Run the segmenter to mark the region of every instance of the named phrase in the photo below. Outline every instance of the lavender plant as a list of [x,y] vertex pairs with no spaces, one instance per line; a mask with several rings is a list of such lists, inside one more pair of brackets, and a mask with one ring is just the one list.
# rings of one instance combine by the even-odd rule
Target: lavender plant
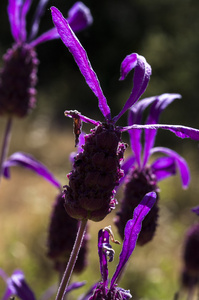
[[[159,192],[158,182],[168,177],[175,175],[179,169],[183,188],[187,188],[190,181],[190,174],[188,166],[185,160],[176,152],[166,147],[154,147],[157,130],[145,129],[144,144],[141,143],[142,131],[139,129],[131,129],[129,132],[132,154],[126,159],[122,165],[122,169],[124,170],[124,175],[120,181],[120,185],[124,183],[124,194],[115,223],[118,229],[120,236],[124,239],[124,230],[126,222],[130,219],[134,209],[138,205],[145,194],[151,191]],[[129,113],[128,122],[129,126],[142,123],[143,114],[147,107],[151,105],[146,124],[157,124],[161,113],[166,107],[176,99],[182,98],[179,94],[161,94],[163,95],[148,98],[141,100],[130,108]],[[157,224],[159,207],[158,208],[158,200],[145,219],[144,218],[142,229],[138,239],[138,244],[143,245],[150,241],[153,237],[155,233]],[[159,152],[165,155],[158,158],[150,164],[149,160],[151,155]]]
[[[35,106],[36,102],[36,94],[37,70],[39,61],[37,57],[37,53],[35,47],[44,42],[59,38],[56,27],[51,29],[37,37],[39,29],[40,20],[45,11],[48,1],[49,0],[40,0],[37,6],[29,33],[27,32],[26,23],[26,18],[31,6],[32,1],[26,0],[22,1],[12,0],[8,0],[8,15],[11,27],[11,31],[14,41],[12,48],[8,49],[6,53],[3,57],[3,67],[0,72],[0,116],[5,116],[7,119],[7,124],[4,135],[0,160],[0,176],[2,172],[2,165],[7,155],[8,150],[13,117],[17,117],[21,118],[26,116]],[[88,8],[82,2],[78,2],[68,11],[68,22],[75,31],[79,31],[85,28],[92,23],[92,17]]]
[[69,263],[64,274],[56,299],[62,299],[65,288],[69,281],[81,243],[87,220],[100,221],[114,208],[116,203],[115,194],[115,188],[119,183],[122,173],[120,164],[124,154],[125,146],[121,139],[121,132],[133,129],[156,129],[160,128],[169,130],[174,133],[179,137],[183,138],[187,137],[198,140],[199,136],[199,131],[195,129],[178,125],[169,125],[155,124],[139,125],[135,124],[125,127],[116,126],[116,123],[125,112],[136,103],[147,87],[151,73],[151,68],[144,58],[136,53],[132,53],[125,58],[121,65],[121,75],[120,79],[123,80],[131,70],[135,68],[134,76],[133,80],[134,84],[131,94],[120,113],[112,119],[111,112],[101,88],[96,74],[93,70],[85,50],[78,40],[68,23],[57,8],[51,7],[53,21],[63,42],[72,54],[86,82],[98,99],[99,108],[105,119],[103,123],[91,119],[76,111],[65,110],[65,115],[74,119],[74,132],[76,135],[76,144],[78,141],[78,137],[81,131],[81,122],[91,123],[96,126],[89,134],[85,136],[85,143],[83,147],[83,151],[75,157],[72,171],[68,175],[69,183],[66,187],[65,192],[65,206],[67,213],[73,217],[81,220],[81,224]]

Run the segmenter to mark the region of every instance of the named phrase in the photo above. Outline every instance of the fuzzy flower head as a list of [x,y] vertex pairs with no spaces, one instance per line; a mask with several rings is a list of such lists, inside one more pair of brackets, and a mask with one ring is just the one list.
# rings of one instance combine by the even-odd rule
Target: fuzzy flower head
[[[38,63],[37,54],[34,47],[41,43],[54,39],[59,38],[56,27],[50,30],[37,37],[41,17],[44,13],[49,0],[40,0],[37,6],[30,31],[28,34],[26,27],[26,18],[33,0],[8,0],[8,15],[10,23],[11,31],[14,41],[12,48],[8,49],[3,58],[4,65],[0,72],[0,115],[23,117],[27,115],[28,112],[34,108],[36,101],[36,91],[35,87],[37,82],[37,73]],[[78,2],[69,10],[68,17],[68,21],[74,29],[76,31],[82,30],[90,24],[92,23],[92,18],[90,14],[89,9],[80,2]]]
[[98,284],[93,294],[89,299],[90,300],[100,299],[101,300],[120,300],[124,299],[126,300],[131,298],[130,291],[125,290],[117,286],[119,278],[123,272],[128,261],[131,255],[135,248],[138,236],[141,229],[142,223],[143,220],[153,206],[156,201],[156,193],[152,192],[145,195],[145,196],[140,204],[136,208],[132,219],[130,219],[126,225],[125,230],[125,237],[121,253],[120,252],[119,262],[113,275],[109,287],[108,268],[108,262],[113,262],[114,252],[109,242],[110,235],[112,241],[118,243],[118,242],[114,240],[109,227],[99,231],[98,238],[98,251],[100,263],[100,269],[102,277],[102,281]]
[[[178,169],[180,173],[182,182],[182,187],[187,189],[190,179],[189,169],[185,160],[177,153],[169,148],[161,147],[154,147],[155,137],[157,133],[157,129],[147,129],[144,130],[145,135],[143,145],[141,141],[142,130],[138,129],[133,129],[129,130],[132,153],[123,164],[122,166],[125,176],[121,179],[120,184],[125,182],[124,195],[123,199],[121,202],[121,208],[115,222],[120,234],[123,239],[124,237],[124,230],[126,222],[127,222],[136,206],[138,205],[145,194],[151,191],[159,192],[158,183],[159,181],[176,174]],[[150,105],[150,109],[146,124],[157,124],[161,113],[166,107],[176,99],[181,98],[179,94],[161,94],[163,95],[147,98],[142,100],[137,103],[130,109],[129,114],[128,122],[130,126],[134,124],[141,124],[144,111]],[[159,209],[157,201],[143,222],[142,230],[139,236],[138,244],[142,245],[151,240],[154,235],[156,229]],[[158,158],[153,162],[149,164],[149,159],[152,154],[159,152],[163,154],[163,156]]]
[[[92,67],[85,50],[75,35],[66,19],[62,15],[60,11],[55,7],[51,7],[53,21],[63,42],[72,54],[78,66],[88,85],[98,99],[98,106],[104,117],[104,122],[96,121],[82,115],[77,111],[66,110],[65,115],[74,119],[74,130],[76,137],[76,145],[78,142],[78,137],[81,131],[81,122],[85,122],[90,123],[96,126],[89,134],[85,136],[85,143],[81,152],[75,158],[72,171],[68,174],[69,184],[65,190],[65,206],[68,214],[77,219],[90,219],[96,221],[100,221],[114,208],[116,203],[115,194],[115,188],[118,184],[123,174],[120,165],[126,145],[121,140],[121,133],[131,128],[145,128],[146,125],[135,125],[128,127],[120,127],[115,124],[120,118],[130,107],[136,103],[147,87],[151,73],[151,67],[146,61],[144,57],[134,53],[126,56],[121,65],[121,75],[120,80],[124,80],[130,71],[134,68],[133,87],[130,96],[117,116],[112,117],[110,108],[104,95],[97,76]],[[169,130],[173,132],[178,136],[183,138],[188,137],[195,139],[199,139],[199,134],[198,130],[186,127],[180,126],[153,124],[148,128],[161,128]]]

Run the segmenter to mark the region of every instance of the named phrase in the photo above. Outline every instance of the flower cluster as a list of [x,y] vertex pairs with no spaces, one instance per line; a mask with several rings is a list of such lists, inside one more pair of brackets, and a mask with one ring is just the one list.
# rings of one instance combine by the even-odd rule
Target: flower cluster
[[[60,38],[55,27],[37,37],[41,16],[43,15],[48,2],[40,0],[38,5],[32,22],[32,26],[29,35],[26,28],[26,18],[31,6],[31,1],[24,0],[24,1],[9,0],[8,7],[8,14],[11,28],[11,32],[14,39],[14,44],[6,53],[3,58],[4,65],[0,72],[0,115],[11,116],[24,117],[35,107],[36,101],[36,91],[35,87],[37,82],[37,68],[39,63],[35,47],[42,43],[50,40]],[[87,7],[82,2],[78,2],[68,11],[68,21],[73,29],[76,31],[80,31],[92,23],[92,17]]]
[[[86,82],[98,100],[98,106],[103,116],[103,121],[94,120],[82,114],[76,110],[68,110],[64,111],[65,117],[73,118],[76,152],[71,154],[72,169],[67,176],[68,182],[64,187],[49,169],[31,155],[21,152],[17,152],[7,157],[7,149],[8,134],[5,135],[0,162],[1,176],[7,179],[11,178],[10,169],[14,166],[19,166],[31,170],[54,186],[58,192],[53,205],[48,228],[46,255],[52,260],[54,268],[59,274],[60,285],[57,293],[56,300],[63,300],[72,291],[83,286],[85,282],[70,282],[73,271],[78,273],[84,270],[87,263],[88,242],[90,238],[88,220],[99,222],[114,210],[118,201],[120,206],[116,215],[115,224],[123,241],[118,263],[111,279],[109,277],[108,263],[112,263],[115,253],[110,242],[120,244],[114,237],[110,226],[101,229],[98,234],[98,251],[101,280],[93,285],[88,292],[80,297],[81,300],[126,300],[132,298],[131,291],[119,287],[119,281],[124,272],[137,243],[142,246],[153,239],[158,221],[160,194],[159,181],[180,173],[183,188],[187,188],[190,181],[190,172],[186,161],[175,151],[165,147],[154,147],[155,139],[158,129],[168,130],[181,138],[189,138],[199,141],[199,130],[179,125],[159,124],[159,118],[164,109],[175,100],[182,97],[178,94],[164,94],[140,100],[148,85],[151,74],[151,67],[143,56],[133,53],[127,55],[121,63],[120,80],[124,80],[131,71],[133,71],[133,88],[121,111],[113,117],[104,95],[97,76],[92,67],[85,50],[74,33],[83,29],[92,23],[92,17],[88,8],[83,3],[78,2],[69,10],[67,20],[56,7],[51,7],[52,18],[55,27],[37,37],[39,28],[40,18],[44,13],[47,6],[48,0],[39,0],[29,33],[27,32],[26,19],[33,0],[8,0],[8,13],[14,44],[3,57],[3,67],[0,72],[0,115],[10,118],[14,116],[23,117],[35,106],[36,99],[37,68],[39,63],[35,47],[41,43],[54,39],[60,38],[73,56],[76,63]],[[193,300],[192,293],[199,281],[199,227],[196,223],[188,231],[185,239],[183,257],[183,270],[181,276],[181,283],[189,292],[189,299]],[[13,296],[25,300],[36,300],[36,296],[25,279],[24,273],[20,270],[15,270],[10,277],[0,268],[0,275],[5,282],[6,288],[2,300],[8,300]],[[132,154],[125,159],[125,151],[128,145],[122,141],[122,132],[128,132]],[[120,126],[116,123],[128,111],[128,126]],[[82,132],[82,123],[90,123],[93,127],[87,135]],[[41,299],[49,299],[55,292],[55,287],[50,287]],[[123,196],[121,201],[116,200],[116,192],[123,185]],[[161,156],[151,162],[151,156],[161,152]],[[199,207],[194,207],[192,211],[199,215]]]
[[[116,123],[122,115],[136,103],[147,87],[151,73],[151,68],[144,58],[136,53],[126,56],[121,65],[121,75],[120,79],[124,80],[128,73],[135,68],[134,76],[133,80],[134,84],[131,95],[118,115],[112,118],[110,109],[103,93],[96,74],[93,70],[85,50],[78,40],[68,23],[57,8],[51,7],[53,21],[63,42],[72,54],[86,82],[98,99],[99,108],[105,118],[105,122],[102,123],[88,118],[75,111],[66,111],[65,115],[74,119],[74,123],[79,125],[74,126],[77,131],[81,131],[81,121],[93,124],[97,127],[90,134],[85,136],[85,144],[82,146],[83,150],[74,160],[73,169],[68,176],[69,180],[69,184],[66,188],[65,193],[65,207],[67,211],[72,217],[80,219],[90,219],[96,221],[102,220],[115,206],[116,201],[114,197],[115,193],[115,189],[121,176],[121,169],[120,161],[122,160],[125,147],[120,138],[120,132],[135,128],[139,129],[144,128],[152,129],[161,128],[170,130],[182,138],[189,137],[195,140],[199,138],[198,131],[188,127],[169,125],[162,125],[153,123],[149,125],[132,125],[125,127],[116,126]],[[103,196],[99,199],[101,193],[103,188]],[[109,166],[110,162],[112,165],[112,171]]]
[[[124,228],[126,223],[131,217],[134,210],[146,193],[152,191],[159,192],[158,182],[170,176],[175,175],[178,169],[180,173],[182,181],[182,187],[187,189],[190,179],[189,169],[186,161],[181,156],[171,149],[164,147],[154,147],[157,130],[153,129],[145,129],[145,141],[142,148],[141,137],[142,131],[139,129],[130,129],[129,132],[132,154],[126,159],[122,165],[122,169],[124,170],[124,176],[120,181],[120,185],[125,181],[124,196],[121,205],[120,210],[117,214],[117,218],[115,219],[115,223],[118,228],[119,233],[122,238],[124,238]],[[143,114],[146,108],[151,105],[150,111],[145,124],[157,124],[159,119],[160,113],[171,103],[176,99],[180,98],[180,94],[164,94],[159,96],[151,97],[141,100],[130,108],[128,122],[129,126],[136,124],[141,124]],[[153,238],[157,225],[159,206],[158,208],[158,200],[144,220],[141,232],[138,239],[138,244],[143,245],[148,242]],[[149,163],[149,159],[151,155],[159,152],[165,155],[158,158],[152,163]]]

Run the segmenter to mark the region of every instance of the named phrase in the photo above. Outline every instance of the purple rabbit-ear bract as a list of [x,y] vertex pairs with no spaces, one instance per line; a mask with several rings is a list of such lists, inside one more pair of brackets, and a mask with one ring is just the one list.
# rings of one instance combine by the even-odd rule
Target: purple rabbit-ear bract
[[[173,159],[174,159],[176,166],[178,169],[180,173],[182,183],[182,187],[185,189],[189,186],[190,180],[190,173],[188,165],[184,158],[182,157],[176,152],[175,151],[165,147],[156,147],[151,149],[151,154],[154,153],[160,152],[168,156]],[[156,165],[152,164],[152,168],[156,167],[154,166]],[[174,174],[170,173],[170,176]],[[173,171],[172,169],[171,172]]]
[[68,12],[68,16],[67,20],[70,26],[74,32],[77,32],[82,30],[89,26],[93,23],[93,19],[89,8],[79,1],[74,4]]
[[[177,94],[172,94],[166,93],[159,96],[156,96],[156,101],[154,101],[151,107],[148,118],[146,124],[157,124],[159,120],[161,114],[165,108],[175,100],[181,98],[181,95]],[[148,161],[150,153],[150,150],[154,145],[157,130],[155,130],[145,129],[145,142],[143,164],[145,166]]]
[[106,119],[110,121],[111,117],[110,109],[107,103],[106,99],[100,86],[100,84],[96,74],[92,68],[91,64],[88,58],[85,50],[70,27],[67,21],[56,7],[51,7],[52,17],[54,23],[63,42],[68,49],[72,54],[80,70],[86,81],[86,82],[98,99],[99,108]]
[[29,41],[33,40],[37,35],[39,30],[40,21],[42,16],[43,16],[47,5],[49,1],[50,0],[40,0],[36,8],[36,10],[33,19],[31,29],[29,36]]
[[161,157],[157,159],[151,164],[151,168],[154,175],[155,174],[157,181],[160,181],[166,178],[176,174],[176,162],[174,158],[170,157]]
[[35,296],[33,292],[28,285],[25,280],[25,278],[23,272],[20,270],[15,270],[11,276],[6,280],[7,288],[2,300],[9,300],[11,296],[16,296],[20,298],[22,300],[36,300]]
[[180,138],[189,138],[193,140],[199,140],[199,130],[194,128],[184,126],[180,125],[169,125],[165,124],[139,125],[135,124],[131,126],[120,127],[120,131],[123,132],[133,129],[161,129],[168,130],[172,132],[177,136]]
[[156,201],[157,196],[155,192],[150,192],[145,195],[143,199],[134,211],[133,218],[128,221],[125,228],[124,237],[125,235],[122,250],[120,254],[119,262],[117,266],[116,270],[112,278],[110,288],[114,286],[114,285],[117,281],[117,279],[121,272],[123,268],[124,268],[136,245],[137,239],[142,227],[142,222],[145,217],[149,212],[155,203]]
[[147,86],[149,82],[150,76],[152,72],[151,70],[151,66],[149,65],[144,57],[135,53],[133,53],[127,56],[126,56],[121,65],[121,75],[120,80],[124,80],[129,72],[133,69],[136,69],[134,70],[133,83],[133,88],[131,94],[129,98],[126,102],[123,108],[118,115],[113,118],[114,123],[116,123],[119,118],[139,99],[146,89]]
[[[142,100],[141,100],[133,105],[132,106],[129,111],[128,120],[128,125],[130,126],[134,124],[141,124],[142,118],[143,113],[146,108],[158,98],[154,97],[150,97]],[[142,150],[141,139],[142,130],[136,129],[131,129],[133,130],[129,130],[130,141],[132,150],[134,152],[138,166],[140,167],[141,165],[141,154]]]
[[[92,24],[93,20],[92,16],[88,7],[83,4],[82,2],[76,2],[71,8],[68,12],[68,18],[66,19],[73,31],[76,32],[83,30]],[[30,43],[32,47],[34,47],[41,43],[43,43],[47,41],[60,38],[60,36],[58,32],[56,27],[50,29],[39,36],[36,39],[32,40],[34,36],[35,38],[36,30],[34,32],[34,27],[38,27],[39,23],[38,21],[39,13],[38,13],[36,18],[37,22],[33,23],[32,34],[30,39],[31,41]],[[39,2],[44,2],[49,0],[42,0]],[[44,3],[42,3],[42,5],[47,5]],[[40,8],[43,9],[43,7]]]
[[40,162],[35,159],[35,158],[28,154],[20,152],[17,152],[13,154],[3,163],[3,173],[6,178],[10,178],[10,167],[15,166],[20,166],[31,170],[35,172],[42,177],[48,181],[57,188],[61,189],[61,186],[59,182],[49,170]]
[[19,1],[13,0],[9,0],[8,5],[8,9],[7,7],[9,20],[10,21],[11,31],[13,37],[16,43],[17,42],[24,42],[26,39],[26,15],[30,7],[31,2],[33,2],[31,0]]

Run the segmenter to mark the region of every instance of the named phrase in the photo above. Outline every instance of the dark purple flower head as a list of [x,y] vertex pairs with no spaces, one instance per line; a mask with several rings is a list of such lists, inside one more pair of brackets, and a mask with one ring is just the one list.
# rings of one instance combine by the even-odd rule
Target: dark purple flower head
[[[36,101],[36,91],[35,87],[37,82],[37,71],[38,63],[37,54],[34,47],[41,43],[54,39],[59,38],[56,28],[53,28],[38,37],[36,37],[38,33],[40,20],[45,10],[49,0],[40,0],[37,7],[29,34],[26,29],[26,18],[33,0],[24,0],[20,1],[16,0],[8,0],[8,14],[11,28],[11,32],[14,39],[14,45],[7,52],[3,58],[4,67],[0,70],[0,115],[23,117],[27,115],[28,112],[34,108]],[[89,10],[82,2],[78,2],[69,10],[68,17],[68,21],[74,29],[76,31],[80,31],[92,23],[92,18]]]
[[89,299],[90,300],[98,299],[99,300],[115,300],[130,299],[131,297],[130,291],[127,291],[119,287],[118,287],[117,283],[131,255],[135,248],[138,236],[140,232],[143,220],[153,206],[156,201],[156,193],[152,192],[146,195],[141,202],[134,211],[133,218],[128,221],[125,228],[125,237],[120,255],[118,264],[111,280],[110,281],[110,286],[108,285],[109,281],[108,276],[108,260],[110,263],[113,259],[114,252],[109,242],[110,234],[110,229],[105,228],[99,231],[98,238],[98,251],[100,263],[100,269],[102,277],[102,281],[98,285],[95,290],[93,294]]
[[[78,229],[79,224],[78,220],[70,217],[65,210],[64,205],[64,199],[62,194],[59,194],[56,199],[53,208],[50,220],[48,235],[47,244],[48,251],[47,254],[50,259],[54,262],[55,269],[61,273],[65,270],[68,261],[73,247]],[[89,238],[88,233],[86,233],[75,265],[74,272],[81,272],[86,267],[87,263],[86,259],[87,257],[87,243]]]
[[191,128],[180,126],[154,124],[150,125],[133,125],[125,127],[119,127],[115,124],[125,112],[136,103],[147,87],[151,73],[151,68],[143,56],[133,53],[125,57],[121,65],[121,75],[120,79],[124,80],[130,71],[134,68],[133,88],[129,98],[118,115],[112,118],[110,109],[102,90],[96,74],[92,68],[86,52],[75,35],[67,21],[56,7],[51,7],[53,21],[63,42],[72,54],[78,66],[88,85],[98,99],[98,105],[100,110],[105,118],[105,122],[96,121],[82,115],[76,111],[66,110],[65,115],[74,119],[74,132],[76,136],[76,145],[78,142],[78,138],[81,131],[81,122],[93,123],[96,127],[89,134],[85,136],[85,144],[81,153],[76,156],[72,172],[68,175],[69,181],[69,186],[66,186],[65,195],[66,201],[65,206],[67,211],[72,217],[80,219],[90,219],[96,221],[102,220],[115,206],[116,201],[115,196],[115,186],[117,186],[122,175],[120,164],[126,146],[121,142],[121,132],[126,131],[132,128],[148,128],[152,129],[161,128],[169,130],[173,132],[178,136],[182,138],[188,137],[199,140],[199,131]]
[[[121,202],[121,208],[115,222],[120,234],[123,239],[125,225],[135,208],[140,202],[143,197],[147,192],[154,191],[159,192],[158,181],[165,179],[167,177],[175,175],[178,169],[180,172],[183,188],[187,188],[190,180],[189,168],[185,160],[173,150],[163,147],[154,147],[156,132],[157,134],[157,129],[144,129],[145,137],[143,146],[141,140],[142,130],[140,129],[130,129],[129,132],[132,151],[132,155],[126,159],[122,166],[125,176],[120,180],[120,184],[125,183],[124,196]],[[129,126],[136,124],[141,124],[144,111],[149,105],[151,105],[146,124],[157,124],[161,113],[168,105],[176,99],[180,98],[180,94],[161,94],[163,95],[147,98],[142,100],[137,103],[130,109],[128,121]],[[158,200],[143,222],[143,227],[138,239],[138,244],[143,245],[148,242],[153,238],[156,229],[158,217]],[[158,158],[153,162],[149,164],[149,159],[152,154],[157,152],[164,154],[164,156]]]

